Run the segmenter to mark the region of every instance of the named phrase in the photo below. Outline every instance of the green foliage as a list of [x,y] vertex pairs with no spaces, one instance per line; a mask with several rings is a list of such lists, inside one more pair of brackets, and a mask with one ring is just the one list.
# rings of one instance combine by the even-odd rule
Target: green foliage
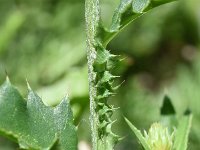
[[35,94],[28,86],[28,95],[27,102],[20,94],[17,89],[12,86],[8,79],[1,87],[0,90],[0,134],[7,136],[15,141],[19,143],[20,148],[27,149],[50,149],[56,144],[59,149],[62,150],[68,149],[72,150],[76,150],[77,145],[76,132],[75,126],[73,124],[73,119],[72,112],[70,107],[68,98],[66,96],[59,105],[53,108],[45,105],[37,94]]
[[175,1],[177,0],[161,0],[157,1],[151,0],[121,0],[119,7],[116,10],[113,16],[112,22],[110,28],[100,32],[102,41],[103,45],[107,45],[122,29],[134,20],[139,17],[146,13],[148,11],[156,7],[169,2]]
[[192,120],[192,115],[190,114],[186,114],[186,115],[182,117],[179,121],[179,125],[175,134],[175,138],[174,145],[173,149],[178,150],[185,150],[187,149],[188,141],[189,133],[191,128]]
[[[99,116],[108,121],[99,120],[96,115],[91,115],[90,120],[93,120],[97,126],[97,133],[92,136],[98,139],[99,145],[98,149],[111,149],[118,139],[111,131],[112,120],[119,120],[113,127],[120,135],[125,135],[129,132],[121,116],[123,114],[134,121],[134,125],[140,128],[146,128],[151,123],[159,119],[159,109],[160,105],[159,101],[163,95],[163,89],[169,89],[169,96],[173,95],[173,103],[176,107],[176,111],[172,107],[170,102],[167,109],[165,106],[161,112],[161,123],[167,127],[171,133],[174,126],[178,127],[178,123],[177,116],[174,116],[175,111],[180,115],[188,106],[192,111],[194,116],[189,148],[192,149],[199,149],[199,89],[199,78],[196,71],[199,67],[193,68],[194,63],[191,54],[194,54],[199,59],[194,52],[197,48],[198,24],[198,0],[181,0],[180,3],[174,3],[157,8],[146,14],[148,10],[168,1],[154,0],[149,1],[141,0],[123,1],[124,6],[129,7],[119,14],[118,10],[123,11],[122,3],[117,7],[119,0],[100,0],[102,11],[97,11],[99,17],[98,22],[93,29],[98,28],[95,33],[90,42],[92,48],[97,49],[97,58],[95,52],[90,59],[94,64],[89,66],[95,70],[91,73],[95,76],[90,83],[94,88],[93,94],[98,91],[98,96],[94,94],[94,105],[98,104],[98,109],[93,110],[94,114],[97,112]],[[42,98],[44,102],[52,106],[58,104],[60,100],[60,96],[68,92],[70,97],[76,123],[80,123],[80,118],[84,120],[88,118],[88,95],[87,72],[84,47],[84,1],[80,0],[50,0],[20,1],[11,0],[0,3],[0,77],[1,83],[4,79],[4,70],[6,69],[13,82],[24,95],[26,89],[23,79],[27,77],[33,87]],[[89,140],[89,124],[81,121],[79,127],[79,138],[81,143]],[[116,149],[127,149],[125,150],[137,149],[137,145],[134,140],[130,140],[126,138],[117,145]],[[15,145],[0,138],[0,149],[7,150],[17,149]],[[101,17],[107,22],[113,14],[113,9],[116,9],[111,26],[104,29]],[[95,22],[94,12],[91,7],[89,9],[91,20]],[[121,86],[120,90],[116,92],[116,86],[124,80],[127,82]],[[114,109],[113,104],[122,107],[112,116]],[[119,59],[118,54],[122,54],[126,59],[122,62],[118,63]],[[110,43],[110,41],[124,28],[126,29]],[[131,17],[134,21],[134,23],[125,28],[131,21]],[[112,26],[117,30],[112,32]],[[187,139],[180,135],[180,139]],[[130,5],[125,4],[130,1]],[[118,78],[119,73],[122,77]],[[165,97],[167,103],[168,97]],[[99,139],[97,134],[101,135]],[[52,149],[57,148],[55,145]]]

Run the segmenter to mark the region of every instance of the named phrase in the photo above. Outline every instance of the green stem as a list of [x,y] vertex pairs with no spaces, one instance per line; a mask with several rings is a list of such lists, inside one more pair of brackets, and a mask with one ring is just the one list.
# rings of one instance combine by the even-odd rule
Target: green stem
[[96,75],[96,74],[93,70],[93,64],[96,58],[96,50],[94,44],[95,46],[95,38],[99,24],[100,17],[99,4],[99,0],[86,0],[85,7],[86,28],[87,40],[87,55],[88,63],[89,85],[90,105],[90,122],[91,126],[93,150],[97,150],[98,148],[98,136],[99,138],[98,131],[98,127],[99,121],[98,117],[99,117],[95,110],[96,106],[95,99],[97,95],[97,90],[94,83]]
[[99,36],[99,30],[101,29],[100,18],[100,13],[99,0],[86,0],[86,21],[87,43],[87,51],[88,65],[89,83],[90,105],[90,121],[91,125],[92,137],[93,150],[112,150],[114,146],[118,140],[118,136],[112,133],[111,129],[113,121],[110,118],[115,108],[108,105],[107,101],[109,96],[113,94],[112,92],[114,89],[112,86],[112,82],[109,81],[117,76],[113,76],[109,71],[108,63],[109,59],[114,59],[115,56],[109,53],[109,51],[105,49],[102,45],[101,40]]

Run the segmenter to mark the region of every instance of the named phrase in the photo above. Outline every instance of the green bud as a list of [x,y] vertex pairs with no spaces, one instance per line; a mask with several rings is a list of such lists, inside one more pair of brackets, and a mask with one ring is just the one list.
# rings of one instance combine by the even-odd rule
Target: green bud
[[170,134],[167,127],[165,127],[159,123],[156,123],[152,124],[148,132],[148,135],[146,131],[144,133],[145,139],[149,146],[151,150],[172,150],[174,137],[174,132]]

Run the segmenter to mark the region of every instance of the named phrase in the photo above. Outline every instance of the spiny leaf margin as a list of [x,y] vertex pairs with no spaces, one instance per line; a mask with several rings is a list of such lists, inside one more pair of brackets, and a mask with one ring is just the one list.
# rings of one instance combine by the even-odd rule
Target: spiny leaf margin
[[118,7],[115,11],[112,20],[112,22],[109,28],[107,29],[102,26],[99,27],[99,40],[103,42],[101,43],[106,46],[121,30],[133,21],[139,17],[143,15],[150,10],[155,8],[161,5],[172,2],[176,1],[178,0],[121,0],[121,1]]
[[8,78],[5,83],[0,87],[0,134],[6,136],[19,143],[20,148],[27,149],[31,149],[40,150],[44,149],[48,150],[52,148],[52,146],[56,143],[58,144],[59,150],[66,150],[64,149],[77,150],[77,143],[76,130],[73,124],[73,117],[68,98],[66,96],[59,105],[53,108],[45,105],[44,104],[41,99],[37,94],[32,91],[30,87],[28,89],[28,96],[27,101],[23,98],[17,89],[10,83]]
[[[120,77],[112,75],[111,71],[115,66],[113,62],[115,62],[119,61],[119,56],[115,55],[112,54],[101,45],[101,43],[98,43],[95,48],[97,53],[96,58],[94,61],[93,66],[93,70],[96,75],[95,79],[94,84],[96,88],[96,96],[95,98],[96,108],[95,110],[98,115],[98,122],[99,122],[98,126],[99,150],[107,149],[108,150],[113,149],[114,145],[119,141],[120,137],[112,132],[112,124],[115,122],[111,120],[113,113],[113,112],[117,109],[112,106],[108,104],[108,98],[111,96],[115,95],[115,90],[120,86],[114,87],[113,84],[114,79]],[[106,144],[102,144],[105,143],[106,141]]]

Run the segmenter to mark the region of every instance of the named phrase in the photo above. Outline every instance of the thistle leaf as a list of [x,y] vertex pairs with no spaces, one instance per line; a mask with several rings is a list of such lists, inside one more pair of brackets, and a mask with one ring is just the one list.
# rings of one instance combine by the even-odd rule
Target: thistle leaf
[[139,17],[146,13],[148,11],[154,8],[163,4],[175,1],[177,0],[121,0],[121,1],[113,16],[111,25],[109,29],[105,29],[101,27],[101,31],[99,31],[99,33],[101,37],[101,41],[103,41],[103,45],[107,45],[116,35],[117,34],[126,26],[134,20]]
[[70,107],[68,98],[65,97],[59,105],[53,108],[48,106],[44,105],[40,97],[29,88],[27,103],[25,100],[20,94],[17,89],[13,87],[8,80],[0,87],[0,134],[8,137],[19,143],[20,148],[27,149],[44,149],[48,150],[52,148],[56,142],[60,150],[64,150],[68,149],[72,150],[76,150],[77,141],[76,134],[75,126],[73,124],[73,119],[72,112]]
[[192,122],[192,116],[191,114],[187,114],[185,115],[180,119],[179,124],[177,130],[175,134],[175,138],[174,145],[173,149],[176,150],[186,150],[187,148],[188,142],[188,138]]
[[139,140],[139,141],[144,148],[146,150],[151,150],[149,145],[148,144],[146,140],[142,134],[140,130],[138,130],[126,117],[125,120],[131,129]]

